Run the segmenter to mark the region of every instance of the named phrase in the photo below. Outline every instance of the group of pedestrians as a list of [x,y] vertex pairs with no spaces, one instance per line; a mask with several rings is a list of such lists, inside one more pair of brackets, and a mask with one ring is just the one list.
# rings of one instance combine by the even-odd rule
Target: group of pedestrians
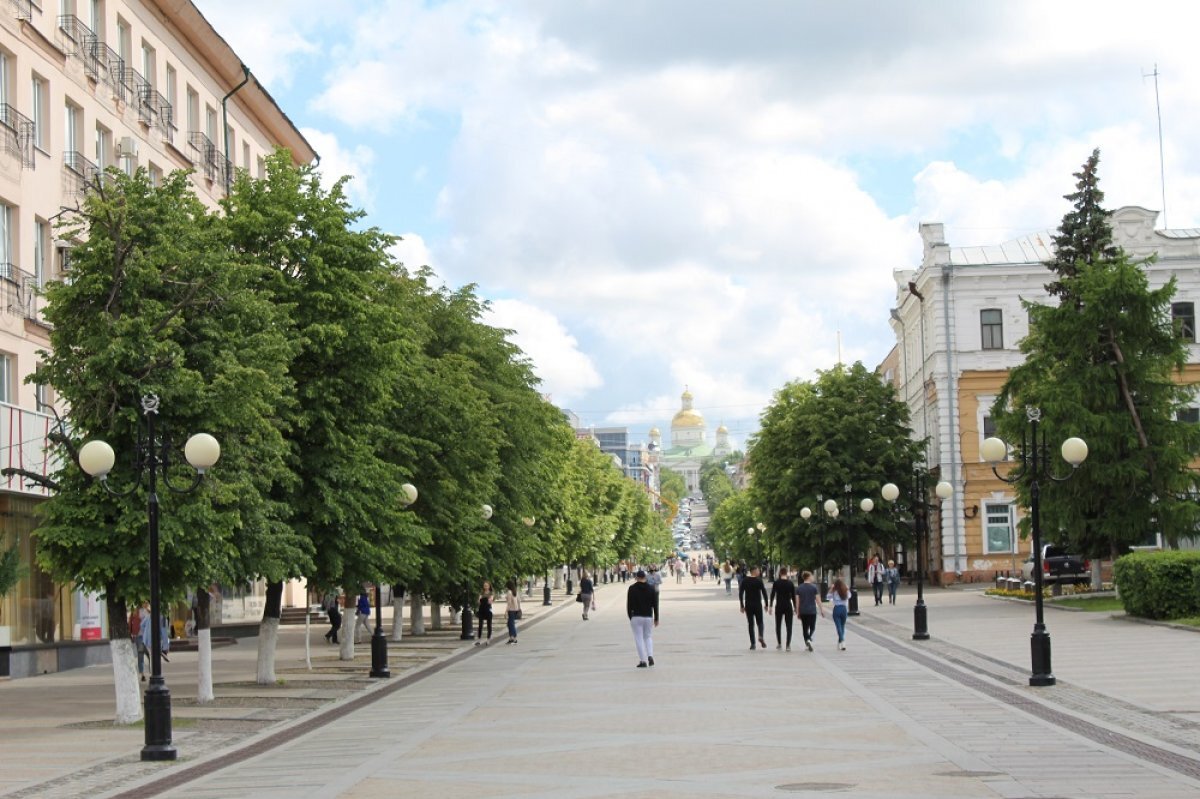
[[[791,650],[794,618],[800,617],[803,643],[808,651],[814,651],[813,638],[818,614],[823,618],[827,614],[812,572],[804,571],[798,585],[791,580],[786,566],[782,566],[768,593],[757,566],[750,566],[749,574],[740,581],[738,594],[740,611],[746,618],[751,651],[761,647],[766,649],[764,615],[774,607],[776,649]],[[839,650],[845,650],[845,629],[849,606],[849,589],[840,577],[834,581],[826,598],[831,603]]]
[[[143,603],[132,611],[128,620],[129,629],[137,654],[137,668],[141,681],[146,681],[145,668],[145,661],[149,659],[152,649],[153,627],[148,603]],[[160,655],[163,660],[169,662],[170,633],[170,624],[167,616],[163,613],[159,620],[160,642]]]
[[893,560],[888,560],[885,568],[879,555],[874,555],[868,566],[868,582],[872,585],[874,596],[875,606],[881,606],[885,585],[887,590],[889,604],[895,604],[897,591],[900,580],[899,570]]

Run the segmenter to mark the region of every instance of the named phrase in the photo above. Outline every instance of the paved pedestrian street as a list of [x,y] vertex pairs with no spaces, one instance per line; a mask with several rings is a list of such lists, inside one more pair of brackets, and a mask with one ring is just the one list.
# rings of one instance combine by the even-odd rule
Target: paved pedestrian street
[[[623,607],[624,586],[599,586],[599,609],[586,623],[570,601],[541,614],[513,646],[457,647],[433,674],[389,684],[300,716],[203,759],[189,754],[187,736],[177,737],[181,762],[140,772],[109,797],[157,796],[222,799],[233,797],[613,797],[761,797],[786,795],[884,797],[1197,797],[1200,793],[1200,700],[1193,667],[1200,661],[1200,635],[1088,614],[1047,610],[1060,685],[1033,690],[1024,683],[1032,608],[966,591],[929,591],[931,642],[910,641],[912,595],[902,595],[898,606],[875,608],[867,595],[862,616],[851,620],[847,651],[837,652],[832,622],[818,622],[815,654],[805,652],[797,631],[791,652],[777,651],[769,628],[767,650],[751,651],[737,600],[711,583],[665,582],[653,667],[640,670]],[[60,796],[49,790],[20,796]]]

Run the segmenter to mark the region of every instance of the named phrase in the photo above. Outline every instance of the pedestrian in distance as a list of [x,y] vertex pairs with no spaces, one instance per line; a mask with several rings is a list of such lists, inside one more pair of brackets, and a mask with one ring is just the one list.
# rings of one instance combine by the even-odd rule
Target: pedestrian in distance
[[773,605],[775,610],[775,628],[777,644],[777,650],[782,648],[784,642],[781,639],[781,628],[786,622],[786,651],[790,651],[790,646],[793,633],[793,620],[795,612],[796,587],[788,576],[787,566],[780,566],[777,580],[773,580],[768,603],[768,608]]
[[582,620],[589,620],[589,610],[594,608],[594,594],[595,590],[593,581],[585,570],[581,575],[580,586],[580,592],[579,596],[582,603]]
[[338,644],[338,634],[342,620],[339,597],[339,591],[333,591],[328,594],[323,605],[331,626],[330,630],[324,635],[325,640],[333,644]]
[[654,665],[652,632],[659,623],[659,595],[647,581],[647,573],[639,568],[634,575],[636,581],[627,588],[627,612],[634,638],[639,660],[637,668],[645,668]]
[[521,606],[520,597],[517,590],[516,580],[510,579],[506,585],[506,608],[507,624],[509,639],[506,644],[515,644],[518,642],[516,621],[520,618],[521,612]]
[[648,567],[649,571],[647,578],[647,584],[651,585],[655,592],[659,594],[662,581],[662,577],[658,570],[658,566],[653,564]]
[[848,616],[849,597],[850,593],[846,584],[842,578],[838,576],[831,587],[828,598],[833,604],[833,619],[837,633],[839,650],[845,650],[845,629]]
[[750,649],[754,650],[756,646],[755,630],[757,626],[757,643],[765,649],[763,609],[769,602],[768,593],[761,579],[758,566],[751,566],[749,576],[744,578],[739,586],[739,602],[742,614],[746,616],[750,641]]
[[889,560],[887,566],[885,573],[888,595],[889,604],[896,605],[896,597],[900,579],[900,575],[894,560]]
[[[478,622],[478,630],[475,645],[488,645],[492,636],[493,610],[492,611],[493,595],[493,590],[490,582],[485,580],[480,591],[476,615]],[[483,634],[486,621],[487,637]]]
[[372,634],[369,623],[372,608],[370,599],[366,590],[362,590],[358,596],[356,606],[355,625],[353,635],[355,643],[359,642],[358,632],[360,628],[365,631],[369,640]]
[[803,640],[808,651],[814,651],[812,642],[818,611],[823,618],[825,613],[821,599],[819,586],[815,585],[813,574],[809,571],[804,571],[801,576],[802,583],[796,588],[796,610],[801,622]]
[[689,560],[689,567],[693,584],[696,584],[700,574],[700,568],[698,562],[695,560]]
[[867,572],[868,580],[872,586],[876,606],[882,605],[883,592],[885,579],[885,569],[879,555],[874,555],[869,563]]
[[137,668],[141,680],[145,682],[144,664],[149,652],[149,643],[150,638],[148,628],[149,611],[147,605],[144,603],[132,611],[130,618],[130,631],[135,643],[135,647],[137,654]]
[[732,594],[731,584],[734,574],[733,569],[729,562],[727,561],[722,564],[721,575],[725,585],[727,596]]

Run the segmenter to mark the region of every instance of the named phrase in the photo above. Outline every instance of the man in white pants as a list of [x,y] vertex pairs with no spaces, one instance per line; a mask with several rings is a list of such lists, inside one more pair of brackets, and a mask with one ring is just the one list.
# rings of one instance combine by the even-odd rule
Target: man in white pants
[[652,632],[659,622],[659,609],[658,594],[646,580],[646,571],[638,569],[635,575],[635,582],[631,584],[627,592],[627,612],[631,625],[639,658],[638,669],[654,665]]

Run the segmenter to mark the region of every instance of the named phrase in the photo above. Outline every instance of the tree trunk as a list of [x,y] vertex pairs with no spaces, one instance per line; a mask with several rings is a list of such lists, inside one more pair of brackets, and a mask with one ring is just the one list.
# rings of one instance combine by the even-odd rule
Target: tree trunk
[[552,588],[553,590],[557,591],[562,589],[562,570],[556,568],[554,571],[554,580]]
[[209,703],[215,699],[213,685],[212,662],[211,621],[210,615],[211,607],[211,597],[207,588],[198,588],[195,606],[195,625],[198,643],[198,674],[197,701],[201,704]]
[[402,627],[405,591],[401,588],[393,587],[392,598],[393,621],[391,641],[402,641]]
[[437,603],[430,603],[430,629],[433,631],[442,631],[441,605]]
[[411,634],[414,636],[421,636],[425,634],[423,599],[419,592],[414,592],[411,597],[410,613],[411,617]]
[[342,610],[341,627],[339,633],[340,638],[339,645],[339,660],[346,661],[352,661],[355,656],[354,634],[355,634],[357,611],[356,605],[349,594],[344,594],[345,601]]
[[256,682],[260,685],[270,685],[276,683],[275,664],[276,648],[281,615],[281,606],[283,587],[282,581],[268,583],[265,600],[264,614],[261,624],[258,644],[257,673]]
[[115,587],[109,586],[106,596],[110,635],[110,651],[112,659],[116,705],[115,723],[119,725],[135,723],[142,718],[142,710],[138,676],[136,667],[137,653],[129,631],[127,609],[123,599],[115,597]]

